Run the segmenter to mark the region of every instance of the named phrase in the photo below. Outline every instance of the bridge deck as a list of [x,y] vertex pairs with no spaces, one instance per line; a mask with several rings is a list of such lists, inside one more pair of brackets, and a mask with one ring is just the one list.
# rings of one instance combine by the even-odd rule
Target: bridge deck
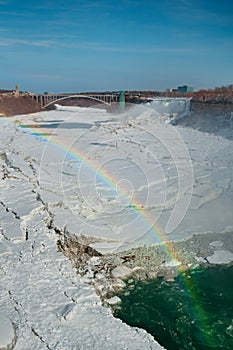
[[57,102],[68,99],[83,98],[90,99],[101,102],[107,105],[111,105],[114,102],[118,102],[119,100],[119,95],[117,94],[75,94],[61,93],[59,94],[33,94],[32,96],[36,101],[36,102],[40,104],[42,108],[46,108],[48,106],[56,103]]

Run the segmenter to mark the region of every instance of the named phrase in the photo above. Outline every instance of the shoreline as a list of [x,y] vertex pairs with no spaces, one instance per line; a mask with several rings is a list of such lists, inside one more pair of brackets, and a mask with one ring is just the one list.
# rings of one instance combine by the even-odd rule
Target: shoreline
[[62,252],[71,261],[72,265],[82,277],[83,281],[94,286],[97,293],[101,298],[104,304],[109,304],[108,299],[111,301],[113,297],[126,287],[124,280],[130,278],[141,280],[154,279],[158,277],[163,277],[167,280],[172,280],[181,272],[196,268],[199,266],[207,267],[222,266],[229,266],[233,264],[233,247],[232,232],[218,234],[216,233],[209,233],[195,234],[191,237],[177,241],[169,241],[169,249],[174,252],[172,258],[166,247],[166,242],[147,246],[136,247],[120,253],[106,254],[101,254],[91,247],[91,238],[72,236],[67,233],[63,236],[63,242],[58,239],[58,250]]
[[[144,104],[153,100],[153,98],[177,98],[179,99],[186,98],[190,99],[190,109],[196,113],[210,111],[210,110],[215,113],[216,109],[219,113],[226,112],[233,112],[233,97],[222,94],[204,94],[196,92],[192,94],[188,93],[179,94],[177,93],[159,93],[155,91],[128,91],[125,96],[125,102],[129,104]],[[21,93],[17,95],[13,92],[0,93],[0,116],[10,117],[18,115],[29,114],[43,111],[40,105],[27,93]],[[64,106],[68,105],[72,106],[89,107],[93,107],[93,100],[81,99],[73,100],[62,101]],[[101,108],[102,104],[100,104]]]

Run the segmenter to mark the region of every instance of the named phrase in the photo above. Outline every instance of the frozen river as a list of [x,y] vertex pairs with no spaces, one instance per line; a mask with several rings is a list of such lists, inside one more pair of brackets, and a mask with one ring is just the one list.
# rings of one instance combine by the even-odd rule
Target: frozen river
[[[66,235],[78,237],[82,240],[88,240],[88,245],[100,254],[124,252],[129,249],[163,242],[190,238],[194,234],[214,233],[232,235],[233,229],[232,140],[223,136],[205,133],[189,128],[174,126],[169,122],[182,113],[187,113],[188,101],[174,102],[154,102],[150,107],[131,106],[122,114],[112,114],[103,109],[91,108],[62,108],[58,110],[1,120],[1,187],[0,276],[1,280],[0,299],[0,313],[8,316],[14,326],[16,342],[15,349],[147,349],[158,349],[162,348],[145,331],[129,327],[113,317],[110,311],[103,307],[93,287],[85,283],[86,279],[77,275],[67,258],[57,250],[57,241]],[[219,261],[233,261],[233,253],[221,244],[216,244],[212,255]]]

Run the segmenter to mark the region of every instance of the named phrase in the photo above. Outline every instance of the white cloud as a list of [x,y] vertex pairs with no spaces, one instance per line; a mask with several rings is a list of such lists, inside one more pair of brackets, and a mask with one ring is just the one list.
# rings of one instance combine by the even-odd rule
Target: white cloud
[[6,39],[8,38],[0,40],[0,46],[4,47],[11,46],[35,46],[42,47],[50,49],[54,48],[73,49],[82,50],[86,50],[98,52],[116,53],[139,54],[167,53],[180,54],[188,54],[193,53],[193,48],[181,47],[177,48],[177,47],[166,46],[162,47],[145,47],[137,46],[139,47],[134,47],[103,45],[102,43],[94,42],[78,42],[77,39],[69,42],[54,40],[46,40],[24,39]]
[[17,11],[19,12],[9,11],[0,11],[0,15],[5,16],[9,16],[24,17],[31,17],[32,15],[32,13],[30,12],[23,12]]
[[44,41],[23,40],[21,39],[2,39],[4,40],[0,40],[0,46],[8,46],[21,45],[38,46],[44,47],[48,47],[52,46],[52,42],[48,40]]
[[193,53],[193,50],[188,48],[165,47],[131,47],[115,46],[103,45],[100,43],[78,43],[72,42],[74,43],[58,43],[58,45],[67,48],[92,50],[95,51],[115,52],[122,53],[131,53],[133,54],[138,53],[142,54],[157,53],[178,53],[176,54],[183,53],[181,54],[188,53]]
[[46,74],[24,74],[24,77],[32,79],[47,80],[47,79],[52,80],[50,79],[55,80],[63,79],[64,77],[60,75]]

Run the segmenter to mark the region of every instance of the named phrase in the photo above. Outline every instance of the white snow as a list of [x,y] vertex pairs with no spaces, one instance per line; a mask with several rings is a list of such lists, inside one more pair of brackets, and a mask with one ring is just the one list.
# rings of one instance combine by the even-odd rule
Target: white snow
[[[202,133],[198,131],[176,127],[166,123],[151,108],[133,107],[129,112],[114,115],[100,109],[58,110],[0,120],[0,162],[1,168],[0,195],[0,313],[6,315],[15,326],[17,339],[15,350],[123,349],[162,349],[144,330],[132,328],[114,318],[109,310],[103,307],[93,287],[87,284],[75,271],[65,256],[57,250],[58,231],[80,236],[94,237],[98,240],[91,246],[103,253],[122,251],[132,246],[147,245],[165,240],[186,238],[196,233],[233,231],[232,141],[219,136]],[[223,254],[219,250],[211,259],[223,261]],[[98,258],[92,258],[91,263],[98,264]],[[118,276],[130,271],[116,271]],[[22,129],[12,122],[25,125]],[[211,247],[219,249],[220,243]],[[45,138],[40,136],[43,131]],[[233,260],[228,254],[228,260]]]
[[[131,328],[112,316],[111,312],[103,306],[93,287],[84,283],[72,268],[70,263],[64,255],[58,252],[56,242],[58,237],[50,226],[51,221],[56,212],[61,220],[61,228],[69,221],[69,215],[73,214],[65,204],[62,185],[60,181],[61,169],[59,162],[62,151],[54,149],[52,144],[48,155],[50,158],[48,163],[40,163],[46,143],[42,139],[28,135],[27,129],[20,129],[12,124],[12,120],[1,119],[1,155],[0,159],[2,169],[1,190],[0,273],[0,312],[7,315],[16,328],[17,337],[16,350],[56,349],[87,349],[161,349],[154,339],[143,330]],[[23,117],[19,116],[14,119],[24,118],[27,123],[33,124],[39,120],[44,123],[59,116],[52,112]],[[75,224],[75,232],[80,232],[80,226]],[[35,134],[38,129],[32,129]],[[61,217],[59,209],[63,210]],[[103,112],[99,112],[102,118]]]
[[15,337],[14,329],[12,324],[8,318],[4,315],[2,314],[0,314],[0,347],[1,349],[5,349],[9,346],[13,344],[12,343]]
[[169,121],[174,120],[181,118],[189,113],[190,109],[190,99],[186,98],[173,98],[161,97],[157,97],[152,99],[152,100],[148,105],[153,109],[154,109],[160,119],[165,121],[165,123],[169,123]]
[[220,247],[225,243],[222,241],[214,241],[210,243],[210,246],[215,247]]
[[180,265],[182,264],[180,262],[174,259],[172,260],[171,260],[165,263],[164,266],[169,267],[181,266]]

